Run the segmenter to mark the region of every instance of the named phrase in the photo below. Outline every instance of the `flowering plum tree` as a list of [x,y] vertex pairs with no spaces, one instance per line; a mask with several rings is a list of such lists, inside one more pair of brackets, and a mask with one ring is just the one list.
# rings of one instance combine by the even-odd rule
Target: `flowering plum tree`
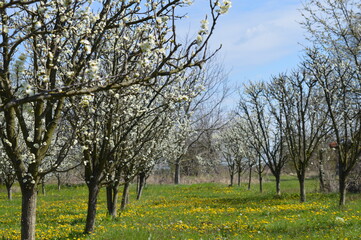
[[[196,39],[183,46],[178,42],[175,25],[181,17],[175,15],[175,8],[189,5],[190,1],[176,0],[143,0],[106,1],[98,2],[90,0],[72,1],[57,0],[53,1],[38,0],[26,1],[16,1],[0,0],[0,19],[1,23],[0,46],[1,59],[0,64],[0,109],[4,114],[5,127],[1,129],[0,133],[4,148],[15,170],[22,193],[21,239],[35,240],[37,186],[43,175],[39,168],[45,158],[61,118],[65,100],[68,97],[93,93],[110,89],[120,89],[139,83],[147,85],[156,83],[159,77],[175,74],[191,67],[202,65],[209,57],[204,52],[219,16],[227,11],[230,6],[230,1],[210,1],[209,30],[203,23]],[[20,70],[15,75],[11,73],[11,69],[16,67]],[[20,151],[20,146],[25,146],[25,151]],[[16,134],[18,128],[21,134]]]
[[216,138],[218,151],[222,154],[224,160],[226,161],[230,178],[230,186],[233,186],[235,174],[238,174],[238,185],[240,185],[242,172],[246,167],[246,154],[247,142],[244,133],[238,125],[241,122],[235,119],[230,122],[221,130],[219,135]]
[[12,200],[12,187],[16,179],[15,171],[14,170],[6,155],[4,151],[1,151],[0,156],[0,181],[5,184],[7,191],[7,196],[9,200]]
[[[215,57],[208,61],[200,70],[191,72],[187,80],[189,87],[182,94],[181,98],[185,102],[174,103],[176,110],[173,117],[174,121],[173,126],[168,136],[169,152],[164,156],[168,163],[174,166],[174,183],[178,185],[181,181],[181,164],[190,156],[201,165],[212,165],[211,160],[214,156],[211,143],[212,135],[224,125],[222,114],[222,104],[228,93],[228,89],[226,85],[226,79],[227,75],[224,71],[223,67],[217,62],[217,58]],[[206,141],[208,146],[203,146]],[[202,158],[207,158],[206,162]]]

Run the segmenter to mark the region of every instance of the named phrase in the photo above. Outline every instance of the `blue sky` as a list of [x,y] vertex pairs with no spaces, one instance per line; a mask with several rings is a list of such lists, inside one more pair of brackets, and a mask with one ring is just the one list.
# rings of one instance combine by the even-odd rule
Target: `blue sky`
[[[303,20],[299,10],[302,6],[301,0],[232,0],[232,7],[228,13],[220,18],[215,33],[211,42],[211,46],[215,48],[222,44],[221,57],[224,63],[226,69],[230,71],[229,78],[231,86],[238,86],[245,82],[251,81],[268,80],[270,76],[296,68],[300,60],[301,53],[303,48],[300,44],[305,43],[304,36],[305,32],[299,23]],[[185,10],[188,12],[189,18],[183,22],[180,27],[184,31],[194,32],[200,26],[199,22],[205,15],[208,4],[208,0],[195,0],[194,4]]]

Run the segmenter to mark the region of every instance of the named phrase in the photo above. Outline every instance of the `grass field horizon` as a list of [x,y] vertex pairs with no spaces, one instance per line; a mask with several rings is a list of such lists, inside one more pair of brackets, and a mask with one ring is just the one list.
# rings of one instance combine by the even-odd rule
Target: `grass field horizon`
[[[317,180],[311,179],[306,180],[307,194],[307,202],[299,203],[298,183],[295,177],[286,177],[281,183],[282,197],[275,196],[275,185],[273,181],[264,182],[264,193],[259,193],[258,184],[253,184],[251,190],[247,190],[246,184],[239,186],[229,187],[225,184],[215,183],[206,183],[186,185],[147,185],[141,200],[135,201],[135,190],[133,185],[130,195],[130,203],[125,211],[119,212],[117,219],[111,219],[106,213],[105,193],[104,188],[99,197],[95,232],[91,235],[83,235],[86,214],[87,200],[87,190],[85,186],[64,187],[61,191],[57,190],[55,185],[47,185],[47,196],[38,196],[37,227],[36,235],[38,239],[90,239],[95,240],[127,239],[131,240],[164,239],[261,239],[361,239],[361,194],[348,194],[346,207],[338,207],[338,193],[323,194],[317,192],[318,186]],[[21,197],[19,193],[14,193],[14,200],[10,201],[6,200],[6,193],[2,191],[0,197],[0,239],[20,239],[20,215]]]

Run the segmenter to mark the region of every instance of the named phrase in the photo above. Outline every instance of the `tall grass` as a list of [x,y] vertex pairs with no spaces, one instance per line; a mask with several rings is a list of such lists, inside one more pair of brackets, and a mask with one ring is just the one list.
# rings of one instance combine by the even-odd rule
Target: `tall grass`
[[[299,203],[297,179],[287,178],[282,183],[283,195],[279,197],[274,196],[274,181],[264,183],[264,192],[259,194],[257,185],[253,185],[251,190],[246,190],[246,186],[236,187],[229,187],[223,184],[166,185],[148,185],[140,202],[135,200],[135,189],[132,189],[131,202],[127,209],[119,214],[116,219],[112,219],[106,215],[105,193],[101,191],[98,207],[98,213],[95,233],[89,236],[82,234],[85,220],[87,192],[85,186],[69,187],[58,192],[54,186],[47,186],[47,196],[39,196],[39,200],[37,232],[37,239],[102,239],[106,240],[117,239],[141,240],[146,239],[314,239],[361,239],[361,194],[349,195],[348,205],[340,209],[337,204],[338,194],[323,194],[317,193],[317,182],[311,179],[307,181],[308,197],[306,203]],[[0,238],[7,239],[19,239],[20,228],[19,224],[21,199],[19,194],[15,194],[13,201],[7,201],[5,192],[0,195]]]

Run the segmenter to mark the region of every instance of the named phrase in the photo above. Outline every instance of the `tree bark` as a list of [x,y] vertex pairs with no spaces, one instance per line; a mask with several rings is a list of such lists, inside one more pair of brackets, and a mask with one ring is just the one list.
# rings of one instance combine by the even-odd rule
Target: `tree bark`
[[96,210],[97,200],[100,188],[99,187],[97,183],[93,182],[88,184],[88,209],[87,213],[86,224],[85,228],[84,233],[88,234],[94,232],[96,214]]
[[6,184],[7,194],[8,200],[12,200],[12,184]]
[[233,186],[234,180],[234,173],[230,173],[230,182],[229,186]]
[[298,180],[299,178],[300,192],[300,201],[301,203],[306,201],[306,197],[305,184],[305,175],[303,174],[301,175],[299,175]]
[[344,172],[342,168],[341,170],[341,165],[343,164],[338,164],[340,165],[339,178],[339,204],[340,206],[344,206],[346,202],[346,191],[347,181],[347,177]]
[[126,181],[124,185],[122,198],[121,202],[121,206],[120,208],[122,211],[125,210],[127,203],[128,205],[129,195],[129,188],[130,184],[129,181]]
[[277,196],[281,196],[280,183],[280,174],[278,174],[274,177],[276,177],[276,192]]
[[117,210],[118,192],[119,184],[113,184],[115,185],[110,185],[106,187],[107,199],[107,204],[108,214],[113,217],[116,217],[117,215]]
[[251,184],[252,174],[252,167],[249,168],[249,173],[248,186],[248,190],[252,189],[251,188]]
[[35,240],[36,215],[37,195],[37,190],[35,185],[31,184],[23,184],[21,185],[22,197],[22,205],[21,226],[21,239],[24,240]]
[[259,154],[258,159],[258,170],[259,184],[259,188],[261,194],[263,191],[263,180],[262,173],[263,171],[261,163],[261,157]]
[[325,177],[323,156],[323,152],[321,149],[319,152],[319,176],[320,186],[320,190],[321,192],[325,192],[326,191],[325,184]]
[[57,186],[59,192],[61,189],[61,177],[58,175],[56,175],[57,181]]
[[174,180],[174,184],[180,184],[180,163],[177,159],[177,162],[175,164],[175,171]]
[[142,193],[146,183],[146,174],[142,172],[142,173],[139,174],[138,190],[137,193],[137,200],[140,200]]
[[43,176],[41,185],[42,191],[42,193],[45,197],[46,193],[45,184],[45,179]]
[[262,173],[260,170],[258,174],[259,174],[259,188],[261,194],[263,191],[263,180]]
[[241,184],[241,174],[242,170],[240,165],[239,164],[237,169],[238,175],[238,183],[237,183],[239,187]]

